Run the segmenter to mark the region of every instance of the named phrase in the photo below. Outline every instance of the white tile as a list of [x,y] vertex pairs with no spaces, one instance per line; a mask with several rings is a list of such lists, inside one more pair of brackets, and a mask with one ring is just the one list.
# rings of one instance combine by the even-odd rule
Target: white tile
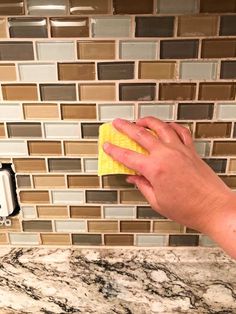
[[53,82],[57,81],[57,69],[56,64],[46,63],[44,64],[20,64],[18,65],[19,69],[20,80],[22,81],[33,82]]
[[180,62],[180,79],[203,80],[214,80],[216,79],[217,67],[217,63],[215,62],[196,62],[192,61],[186,62],[188,61],[184,62]]
[[69,41],[60,41],[56,42],[52,41],[54,42],[38,42],[36,43],[37,53],[37,58],[40,60],[53,60],[57,61],[62,60],[75,60],[75,52],[74,43]]
[[73,220],[69,221],[57,220],[55,222],[55,228],[57,232],[85,232],[86,230],[86,223],[85,221],[81,221],[77,220],[78,221]]
[[79,125],[78,123],[44,123],[45,135],[46,138],[80,138],[80,134]]
[[120,58],[123,59],[147,59],[145,60],[152,59],[156,59],[157,44],[156,42],[140,41],[122,41],[124,42],[120,42]]
[[65,15],[67,14],[68,6],[67,8],[68,3],[67,0],[50,0],[50,2],[47,0],[27,0],[28,8],[28,14],[33,15],[43,16],[48,15]]
[[139,106],[139,117],[152,116],[156,117],[160,119],[167,120],[173,120],[174,116],[174,104],[144,104]]
[[102,121],[108,121],[112,120],[116,118],[121,118],[129,120],[134,120],[134,109],[135,109],[134,105],[122,104],[123,105],[109,104],[103,105],[98,105],[99,115],[99,119]]
[[21,104],[10,103],[12,104],[5,104],[1,103],[0,106],[0,120],[3,121],[15,121],[23,119],[22,111],[20,105]]
[[84,159],[84,171],[88,173],[93,173],[98,171],[98,159]]
[[195,148],[197,152],[200,157],[209,156],[210,148],[210,142],[205,142],[201,141],[197,142],[196,141],[193,143]]
[[96,18],[92,18],[91,20],[92,28],[92,37],[103,37],[101,38],[108,37],[129,37],[131,32],[131,18],[129,17],[100,17]]
[[158,0],[157,5],[157,11],[158,13],[169,14],[175,14],[192,13],[196,13],[199,11],[198,8],[198,0]]
[[72,190],[74,191],[52,191],[52,200],[53,204],[80,204],[84,203],[84,192],[82,191],[76,191]]
[[216,115],[218,120],[236,120],[236,103],[225,103],[223,104],[218,104],[216,107]]
[[151,246],[153,247],[158,246],[166,246],[168,242],[167,240],[167,236],[157,235],[137,235],[136,238],[136,245],[139,246]]
[[104,217],[107,218],[119,218],[136,218],[136,212],[135,207],[125,206],[127,207],[117,206],[104,206]]
[[23,141],[18,140],[20,141],[12,140],[11,141],[5,140],[0,140],[0,156],[27,156],[28,154],[27,143]]
[[21,208],[23,218],[29,219],[36,218],[37,218],[37,216],[36,209],[32,206],[25,206]]
[[36,245],[40,244],[39,237],[37,234],[27,233],[9,233],[9,237],[10,241],[11,244],[20,245]]

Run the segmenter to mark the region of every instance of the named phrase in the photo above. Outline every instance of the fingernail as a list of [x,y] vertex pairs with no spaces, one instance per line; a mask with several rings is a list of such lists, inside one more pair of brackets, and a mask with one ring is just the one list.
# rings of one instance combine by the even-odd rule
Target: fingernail
[[103,144],[103,148],[104,150],[108,149],[109,145],[110,146],[108,142],[107,142]]

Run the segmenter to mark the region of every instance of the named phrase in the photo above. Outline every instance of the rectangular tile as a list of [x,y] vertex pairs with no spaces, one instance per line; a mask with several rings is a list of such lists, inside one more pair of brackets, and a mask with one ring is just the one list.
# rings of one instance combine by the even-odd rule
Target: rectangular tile
[[231,176],[226,175],[224,176],[222,175],[218,177],[229,187],[229,188],[234,189],[236,188],[236,176],[231,175]]
[[65,120],[91,120],[96,119],[96,104],[61,104],[61,111],[62,119]]
[[98,171],[98,159],[92,158],[94,159],[90,158],[84,158],[84,171],[88,173],[94,173]]
[[127,235],[129,234],[124,235],[122,234],[118,235],[112,234],[105,234],[104,237],[105,245],[108,246],[133,246],[134,244],[134,236],[132,235]]
[[59,100],[68,101],[72,101],[76,100],[76,95],[75,84],[41,84],[40,87],[41,98],[44,102],[45,100],[52,101],[56,100],[61,101]]
[[116,50],[115,52],[116,46],[115,41],[80,41],[82,42],[77,42],[77,49],[78,59],[93,60],[100,59],[115,59],[116,54]]
[[236,79],[236,61],[222,61],[221,64],[221,69],[220,78],[225,79]]
[[85,101],[112,101],[116,99],[116,92],[115,85],[113,84],[81,84],[79,87],[80,100]]
[[161,41],[160,52],[160,58],[163,59],[182,59],[197,58],[198,56],[198,47],[199,43],[198,40],[163,40]]
[[84,203],[84,195],[83,191],[72,191],[66,190],[68,191],[63,191],[57,190],[59,191],[52,191],[52,203],[55,204],[66,204],[64,205],[73,204],[79,204]]
[[119,99],[123,101],[143,101],[143,100],[147,101],[151,100],[155,100],[156,92],[156,84],[154,83],[123,83],[119,84]]
[[37,64],[36,62],[35,64],[31,63],[32,64],[19,64],[18,66],[20,79],[21,81],[32,82],[42,82],[57,81],[57,69],[55,64],[51,63]]
[[91,191],[93,190],[88,190],[84,193],[86,193],[86,203],[117,203],[117,191],[101,191],[97,190]]
[[27,120],[33,120],[38,119],[42,120],[51,119],[59,119],[59,112],[57,104],[47,103],[24,103],[23,106],[24,118]]
[[58,66],[58,70],[59,80],[95,80],[95,63],[59,63]]
[[86,225],[85,221],[75,220],[56,220],[55,222],[55,226],[56,232],[85,232],[86,230]]
[[70,238],[69,234],[59,234],[55,233],[51,234],[42,233],[40,234],[41,240],[43,245],[70,245]]
[[199,236],[197,235],[170,235],[169,240],[169,246],[198,246],[199,242]]
[[236,34],[236,30],[235,26],[236,20],[236,15],[224,15],[220,17],[220,31],[219,31],[221,36],[235,36]]
[[177,0],[179,1],[173,0],[158,0],[157,3],[157,12],[163,14],[191,14],[198,13],[198,1],[196,0],[188,0],[187,2],[184,0]]
[[139,233],[150,232],[150,221],[121,221],[120,224],[120,228],[121,232],[134,233]]
[[34,60],[33,44],[32,42],[16,41],[11,42],[7,41],[6,42],[2,41],[1,43],[0,41],[0,60],[7,60],[5,61],[12,60]]
[[111,12],[111,2],[108,0],[70,0],[70,14],[75,15],[79,15],[98,14],[106,14]]
[[199,246],[210,247],[214,247],[218,245],[209,237],[205,235],[201,235],[199,239]]
[[5,137],[6,136],[5,131],[4,124],[2,123],[0,123],[0,137]]
[[141,61],[139,64],[139,78],[142,79],[154,79],[158,80],[163,79],[174,79],[176,76],[176,63],[174,62],[167,62]]
[[196,126],[195,137],[198,138],[208,138],[226,137],[230,137],[231,131],[231,123],[218,122],[212,123],[207,123],[203,122],[201,123],[197,123]]
[[102,123],[82,123],[81,126],[81,133],[82,138],[93,139],[98,139],[99,133],[99,127],[100,127]]
[[37,232],[35,231],[42,232],[48,232],[52,231],[52,222],[48,220],[49,221],[43,220],[36,220],[38,221],[32,220],[25,220],[27,221],[22,221],[22,223],[23,231],[30,232]]
[[52,159],[48,159],[48,163],[49,171],[52,172],[81,172],[81,159],[77,158],[71,159],[73,158],[64,158],[60,159],[56,158],[57,159],[50,158]]
[[136,212],[135,207],[127,206],[104,206],[104,218],[107,219],[121,219],[119,218],[128,219],[135,219],[136,217]]
[[70,141],[66,141],[64,145],[65,149],[65,154],[69,156],[88,155],[97,155],[98,151],[98,144],[94,142],[86,142],[84,141],[80,142]]
[[89,35],[89,27],[88,18],[68,17],[61,17],[57,18],[50,18],[51,34],[52,37],[60,38],[61,37],[68,37],[66,38],[73,37],[88,37]]
[[162,100],[179,100],[177,101],[186,100],[194,100],[195,98],[196,88],[196,84],[192,83],[170,83],[172,84],[165,83],[161,83],[159,89],[159,99]]
[[57,61],[64,60],[75,60],[74,46],[74,42],[68,41],[56,41],[48,42],[50,41],[41,42],[37,41],[39,42],[36,42],[36,46],[37,58],[44,61],[53,60]]
[[30,176],[28,175],[17,175],[16,179],[17,183],[17,187],[21,189],[26,188],[31,188],[31,183]]
[[16,81],[16,69],[15,65],[10,63],[11,64],[8,63],[4,64],[0,64],[0,80],[3,81]]
[[70,209],[70,214],[71,218],[90,218],[88,219],[95,218],[101,218],[101,207],[99,206],[71,206]]
[[141,203],[146,203],[147,201],[144,197],[139,190],[123,190],[125,191],[120,191],[121,203],[122,204],[128,204],[132,203],[136,204]]
[[145,104],[139,105],[138,119],[146,116],[153,116],[163,120],[172,120],[174,116],[174,104],[170,104],[166,103],[166,104],[157,103],[155,104]]
[[213,0],[215,1],[209,0],[200,0],[200,13],[236,13],[236,4],[235,0],[226,0],[223,2],[220,0]]
[[217,36],[218,16],[179,16],[178,21],[178,36],[185,37],[207,36]]
[[28,14],[33,15],[38,15],[42,16],[51,15],[53,16],[58,15],[66,15],[68,10],[68,2],[65,0],[50,0],[50,5],[48,5],[48,1],[46,0],[27,0],[27,6]]
[[115,174],[117,175],[106,175],[102,176],[102,183],[104,188],[117,188],[128,187],[132,187],[132,184],[126,182],[126,177],[128,176],[120,174]]
[[232,83],[200,83],[199,88],[199,100],[234,100],[235,98],[236,89],[236,85]]
[[41,123],[20,123],[16,122],[14,123],[7,123],[8,136],[13,138],[16,137],[24,137],[28,138],[33,137],[42,137]]
[[45,155],[43,156],[52,155],[62,155],[61,144],[59,141],[28,141],[29,153],[31,155]]
[[138,206],[137,209],[137,218],[140,219],[166,219],[165,217],[160,214],[155,210],[153,209],[149,206]]
[[138,37],[171,37],[173,36],[174,26],[174,17],[170,16],[164,17],[159,17],[153,16],[149,17],[145,16],[147,17],[136,17],[135,19],[136,23],[135,36]]
[[92,31],[92,37],[99,38],[120,37],[129,37],[131,34],[131,18],[129,17],[112,17],[107,16],[103,17],[93,18],[91,19]]
[[76,138],[76,139],[80,137],[80,134],[79,127],[78,123],[57,123],[51,122],[53,123],[47,122],[49,123],[44,123],[44,127],[45,135],[46,138],[62,138],[60,139],[67,138]]
[[4,225],[6,224],[1,225],[1,231],[3,232],[7,232],[12,231],[17,232],[21,231],[21,224],[19,219],[18,218],[10,217],[9,216],[11,223],[11,224]]
[[219,65],[215,62],[198,62],[184,61],[180,63],[180,79],[184,79],[189,80],[187,79],[196,80],[214,80],[216,79],[217,71],[217,65]]
[[29,101],[33,100],[37,101],[38,99],[37,87],[36,84],[2,84],[2,89],[3,99],[6,100],[13,100],[11,101],[18,100],[16,101],[25,100],[29,100]]
[[63,218],[67,218],[69,217],[67,207],[65,206],[54,206],[50,205],[48,206],[37,206],[37,211],[39,219],[40,218],[56,218],[54,217]]
[[14,245],[39,245],[40,243],[38,234],[35,234],[31,233],[29,234],[25,233],[9,233],[9,239],[11,244]]
[[181,104],[181,102],[178,106],[178,119],[181,120],[196,120],[211,119],[213,118],[213,114],[214,104],[208,103],[185,103]]
[[50,188],[48,189],[59,188],[66,188],[66,184],[65,179],[63,175],[33,175],[33,183],[35,188],[38,189],[43,189]]
[[231,156],[236,155],[236,142],[234,141],[214,141],[213,145],[213,149],[212,154],[214,156]]
[[236,119],[236,107],[234,102],[230,103],[219,103],[217,106],[216,114],[216,118],[219,120],[232,120]]
[[45,161],[44,159],[28,158],[24,158],[16,159],[14,157],[13,162],[16,172],[46,172],[46,168]]
[[113,63],[98,63],[98,79],[101,80],[115,80],[134,79],[134,62],[115,62]]
[[235,57],[236,55],[236,39],[225,38],[223,39],[204,39],[202,40],[202,44],[201,57],[204,58],[222,58]]
[[72,244],[76,245],[85,246],[97,246],[102,245],[102,238],[100,234],[72,234]]
[[88,221],[88,231],[91,232],[118,232],[118,222],[116,221]]
[[131,59],[135,60],[144,59],[155,59],[157,54],[157,43],[153,41],[135,41],[131,40],[133,41],[120,41],[119,51],[120,59]]
[[135,2],[128,2],[125,0],[117,0],[113,1],[114,10],[114,14],[152,14],[153,12],[153,0],[148,0],[144,1],[140,0],[136,0]]
[[3,38],[7,37],[7,29],[6,20],[5,18],[1,18],[0,21],[0,37]]
[[68,187],[71,188],[88,188],[95,187],[93,188],[99,187],[99,177],[94,175],[68,175]]
[[21,203],[37,203],[35,204],[42,203],[49,203],[49,195],[48,191],[37,191],[33,190],[35,191],[20,191],[19,194]]
[[10,141],[5,140],[1,140],[0,143],[0,156],[12,156],[12,157],[16,155],[17,156],[27,156],[28,154],[27,144],[22,140],[8,140]]
[[159,247],[166,246],[168,241],[167,238],[168,240],[167,236],[159,235],[137,235],[136,238],[136,242],[137,246],[146,247]]
[[231,173],[232,171],[232,173],[236,172],[236,159],[230,159],[229,162],[229,168],[228,172]]
[[98,107],[99,116],[99,120],[105,121],[109,121],[114,119],[117,118],[121,118],[129,120],[134,120],[134,113],[135,108],[133,104],[124,104],[120,105],[114,104],[99,104]]
[[9,120],[11,121],[15,121],[23,119],[21,109],[20,104],[14,103],[16,104],[12,103],[10,104],[0,103],[0,113],[1,121],[5,121]]
[[9,17],[8,22],[10,37],[13,38],[46,38],[48,37],[47,28],[47,20],[44,18],[35,18],[23,17],[25,18],[19,17],[21,18],[10,18]]
[[179,224],[179,223],[172,221],[157,221],[159,222],[154,221],[153,226],[153,232],[158,233],[183,233],[184,231],[184,226]]
[[210,142],[204,141],[197,141],[199,142],[194,142],[194,147],[198,155],[201,157],[209,156],[210,150]]
[[22,0],[7,0],[9,1],[4,1],[0,8],[0,15],[19,15],[24,14],[24,1]]
[[211,167],[213,171],[215,171],[217,173],[224,173],[226,170],[227,159],[216,159],[210,158],[212,159],[204,159],[204,160],[207,164],[207,165]]

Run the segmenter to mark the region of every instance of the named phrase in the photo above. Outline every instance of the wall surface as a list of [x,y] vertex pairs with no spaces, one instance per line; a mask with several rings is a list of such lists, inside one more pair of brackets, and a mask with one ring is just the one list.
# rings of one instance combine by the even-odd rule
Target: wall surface
[[50,0],[6,1],[0,4],[0,162],[11,163],[16,173],[17,193],[21,208],[20,214],[11,218],[11,226],[0,226],[0,244],[24,245],[149,246],[215,246],[210,239],[196,231],[168,220],[154,211],[135,187],[125,182],[125,175],[97,177],[97,149],[98,129],[101,124],[119,117],[133,121],[144,116],[151,115],[167,121],[176,121],[191,130],[197,152],[230,188],[236,189],[236,81],[236,0],[148,0],[144,1],[104,0]]

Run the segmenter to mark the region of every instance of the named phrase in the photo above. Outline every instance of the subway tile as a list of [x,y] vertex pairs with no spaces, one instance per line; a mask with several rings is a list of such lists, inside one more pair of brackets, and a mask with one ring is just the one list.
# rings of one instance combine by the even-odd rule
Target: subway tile
[[0,103],[0,113],[1,121],[5,121],[9,120],[11,121],[15,121],[23,119],[21,109],[20,104],[14,103],[16,104],[12,103],[10,104]]
[[88,219],[97,218],[101,218],[101,207],[99,206],[71,206],[70,209],[70,217],[73,218],[90,218]]
[[150,221],[121,221],[120,224],[120,228],[121,232],[134,233],[139,233],[150,232]]
[[18,188],[22,189],[27,188],[31,188],[31,183],[30,176],[28,175],[17,175],[16,179]]
[[33,100],[37,101],[38,99],[37,87],[36,84],[2,84],[2,89],[3,99],[6,100],[13,100],[11,101],[18,100],[16,101],[25,100],[23,101],[30,100],[28,101]]
[[63,175],[33,175],[33,180],[34,186],[36,189],[57,188],[66,188],[66,186],[65,179]]
[[57,104],[47,103],[24,103],[23,106],[24,118],[27,120],[33,120],[38,119],[42,120],[51,119],[59,119],[59,113]]
[[186,227],[186,233],[191,234],[197,234],[195,233],[200,234],[200,231],[198,231],[194,229]]
[[4,232],[14,231],[15,232],[21,231],[21,224],[19,219],[16,215],[16,217],[9,217],[9,218],[11,221],[11,226],[10,224],[6,225],[1,225],[1,231]]
[[154,83],[121,83],[119,86],[119,99],[123,101],[141,101],[145,100],[146,101],[153,100],[155,99],[156,91],[156,84]]
[[205,122],[201,122],[196,124],[196,128],[195,137],[198,138],[209,138],[226,137],[230,137],[231,131],[231,123],[218,122],[210,123]]
[[61,143],[58,141],[28,141],[29,153],[31,155],[40,155],[44,156],[51,155],[60,155],[62,154],[61,147]]
[[170,235],[169,238],[169,245],[172,246],[198,246],[199,242],[199,236],[197,235]]
[[43,16],[49,15],[53,16],[58,15],[66,15],[68,9],[66,0],[50,0],[50,4],[49,6],[48,0],[27,0],[27,6],[28,14],[32,15],[36,15]]
[[107,0],[70,0],[70,14],[75,15],[79,15],[98,14],[107,14],[111,12],[111,1]]
[[58,66],[58,70],[59,80],[95,80],[95,63],[59,63]]
[[119,174],[115,174],[117,175],[108,175],[102,176],[102,183],[104,188],[113,188],[132,187],[133,185],[127,182],[126,183],[126,179],[127,175]]
[[217,173],[224,173],[226,170],[227,159],[216,159],[210,158],[212,159],[203,159],[206,163],[206,164],[212,168],[212,170],[216,172]]
[[52,231],[52,223],[51,221],[41,220],[25,220],[27,221],[22,221],[22,223],[23,231],[30,232],[37,232],[35,231],[42,232],[48,232]]
[[114,104],[99,104],[98,109],[99,115],[99,119],[102,121],[110,121],[116,118],[121,118],[129,120],[134,120],[134,116],[135,112],[134,113],[135,108],[133,104],[124,104],[120,105]]
[[116,221],[88,221],[88,231],[91,232],[118,232],[118,222]]
[[146,59],[144,60],[151,59],[156,59],[157,51],[157,43],[153,41],[135,41],[131,40],[133,41],[120,41],[120,45],[119,49],[120,59]]
[[198,47],[199,43],[198,40],[163,40],[161,41],[160,52],[160,58],[163,59],[182,59],[197,58],[198,56]]
[[222,61],[221,66],[221,71],[220,78],[225,79],[236,79],[236,61]]
[[61,111],[62,119],[65,120],[92,120],[96,119],[96,104],[61,104]]
[[65,38],[72,37],[77,37],[75,38],[82,37],[88,37],[89,35],[89,25],[88,18],[70,17],[61,17],[57,18],[50,18],[51,34],[52,37],[57,37],[55,38],[63,37],[67,37]]
[[9,1],[4,1],[2,5],[1,3],[0,10],[0,15],[19,15],[24,14],[24,1],[22,0],[7,0]]
[[47,122],[49,123],[44,123],[44,127],[45,135],[46,138],[62,138],[60,139],[67,138],[79,138],[80,136],[79,127],[78,123],[56,123],[52,122],[52,123]]
[[166,104],[157,103],[155,104],[143,104],[139,105],[139,110],[138,117],[141,118],[147,116],[153,116],[163,120],[172,120],[174,116],[174,104],[170,104],[166,103]]
[[8,136],[12,138],[19,137],[24,137],[28,138],[33,137],[42,137],[41,123],[24,123],[16,122],[14,123],[7,123]]
[[82,84],[79,86],[80,100],[85,101],[111,101],[116,99],[116,89],[114,84]]
[[36,64],[19,64],[18,66],[20,79],[21,81],[32,82],[41,82],[56,81],[57,79],[57,72],[56,65],[51,63],[40,64],[34,63]]
[[36,42],[36,46],[37,58],[42,61],[55,60],[55,61],[66,60],[74,60],[75,58],[74,47],[74,43],[69,41],[54,41],[50,42],[46,41],[45,42],[41,41],[43,42]]
[[179,223],[172,221],[157,221],[159,222],[154,221],[153,226],[153,232],[158,233],[183,233],[184,231],[184,226],[179,224]]
[[236,155],[236,141],[214,141],[213,146],[212,156],[232,156]]
[[200,62],[184,61],[180,63],[180,79],[202,80],[214,80],[216,79],[217,71],[217,63],[215,62]]
[[55,226],[56,232],[85,232],[86,230],[86,225],[85,221],[75,220],[55,220]]
[[46,172],[46,166],[45,161],[44,159],[30,158],[15,158],[14,157],[13,162],[16,172],[23,172],[21,173],[28,172]]
[[8,21],[10,37],[13,38],[46,38],[48,37],[47,30],[47,22],[45,18],[35,18],[23,17],[25,18],[19,17],[21,18],[9,18]]
[[82,42],[77,42],[77,49],[78,59],[92,60],[101,59],[107,59],[107,60],[111,59],[115,59],[116,53],[115,51],[116,47],[115,41],[80,41]]
[[159,96],[160,100],[179,100],[177,101],[186,100],[194,100],[195,98],[196,88],[196,84],[194,83],[170,83],[172,84],[165,83],[161,83],[159,89]]
[[83,141],[79,142],[71,141],[66,141],[64,145],[65,149],[65,153],[67,156],[71,156],[76,155],[74,156],[83,155],[97,155],[98,151],[98,146],[97,142],[90,142],[92,141],[87,142]]
[[137,246],[146,247],[159,247],[166,246],[167,244],[167,236],[159,235],[137,235],[136,238],[136,242]]
[[14,245],[38,245],[40,244],[39,240],[39,236],[37,234],[29,233],[31,234],[23,233],[9,233],[9,239],[11,244]]
[[232,189],[236,189],[236,176],[231,175],[231,176],[226,175],[224,176],[222,175],[218,177],[228,186],[228,187]]
[[157,212],[149,206],[138,206],[137,209],[137,218],[140,219],[167,219],[159,213]]
[[52,234],[42,233],[40,234],[41,240],[43,245],[70,245],[70,238],[69,234],[60,234],[54,233]]
[[54,217],[61,218],[68,218],[68,211],[66,206],[54,206],[51,205],[47,206],[37,206],[37,211],[39,219],[40,218],[56,218]]
[[98,79],[101,80],[119,80],[130,79],[134,79],[134,62],[116,62],[112,63],[98,63]]
[[10,64],[6,63],[7,64],[0,64],[0,80],[3,81],[16,81],[16,68],[14,64]]
[[94,246],[98,246],[102,244],[102,238],[100,234],[72,234],[72,244],[75,245]]
[[236,15],[224,15],[220,17],[220,31],[219,31],[221,36],[235,36],[236,34],[236,29],[235,24],[236,26]]
[[228,172],[231,173],[235,173],[236,171],[236,159],[230,159],[229,162],[229,167]]
[[122,190],[124,191],[120,191],[121,204],[128,204],[132,203],[136,204],[143,203],[147,203],[147,201],[144,196],[143,196],[139,190]]
[[189,1],[181,0],[158,0],[157,3],[157,12],[163,14],[191,14],[198,13],[198,1],[196,0],[187,0]]
[[216,118],[219,120],[232,120],[236,119],[236,106],[234,102],[230,103],[219,103],[217,106],[216,114]]
[[18,41],[12,42],[7,41],[5,42],[0,42],[0,60],[5,60],[3,61],[12,60],[34,60],[33,43],[31,42]]
[[31,206],[23,206],[22,208],[21,206],[22,214],[23,218],[26,219],[33,219],[37,218],[37,213],[35,207]]
[[135,219],[136,217],[136,212],[135,207],[127,206],[104,206],[104,218],[107,219],[121,219],[119,218],[128,219]]
[[178,33],[177,31],[178,36],[186,37],[207,36],[217,36],[218,16],[180,16],[178,20]]
[[99,177],[94,175],[68,175],[68,187],[71,188],[94,188],[99,187]]
[[98,171],[98,159],[86,158],[84,158],[84,171],[87,173],[93,173]]
[[181,104],[181,102],[178,106],[178,113],[177,113],[179,121],[180,120],[195,120],[212,119],[213,117],[214,104],[208,103],[185,103]]
[[116,0],[113,2],[114,8],[114,14],[149,14],[153,13],[153,0],[145,0],[147,1],[140,0],[132,1],[120,0]]
[[49,203],[49,195],[48,191],[39,191],[33,190],[35,191],[20,191],[19,194],[21,203],[37,203],[35,204],[42,203]]
[[6,38],[7,36],[7,30],[6,19],[4,18],[0,18],[0,37],[2,38]]
[[0,137],[5,137],[6,136],[5,131],[4,124],[2,123],[0,123]]
[[66,158],[58,159],[49,158],[48,161],[49,172],[81,172],[81,159],[77,158],[70,158],[64,159]]
[[117,191],[101,191],[97,190],[91,191],[93,190],[88,190],[84,193],[86,193],[86,203],[117,203]]
[[24,142],[26,141],[16,140],[1,140],[0,143],[0,156],[26,156],[28,155],[27,144]]
[[197,141],[199,142],[194,142],[194,146],[197,153],[200,157],[202,157],[209,156],[210,150],[210,142],[204,141]]
[[199,100],[232,100],[235,98],[236,86],[234,83],[200,83],[199,90]]
[[226,0],[223,2],[220,0],[200,0],[200,13],[236,13],[236,4],[235,0]]
[[223,39],[204,39],[202,40],[202,44],[201,57],[204,58],[222,58],[235,57],[236,55],[236,39],[225,38]]
[[82,138],[93,139],[97,139],[99,135],[99,128],[101,125],[101,123],[82,123],[81,126]]
[[218,245],[209,237],[205,235],[200,235],[199,242],[199,246],[210,247],[214,247]]
[[70,190],[64,191],[59,190],[57,191],[52,191],[52,203],[55,204],[67,204],[65,205],[72,204],[79,204],[84,203],[84,195],[83,191],[68,191]]
[[142,79],[153,79],[157,80],[164,79],[174,79],[176,76],[176,63],[174,62],[167,62],[141,61],[139,64],[139,78]]
[[103,17],[93,18],[91,19],[92,29],[92,37],[98,38],[121,37],[129,37],[131,34],[131,18],[129,17],[113,17],[105,16],[107,17]]
[[57,100],[68,101],[72,101],[76,100],[76,95],[75,84],[40,84],[40,88],[41,98],[43,101],[52,101]]
[[174,17],[170,16],[164,17],[157,17],[153,16],[149,17],[145,16],[146,17],[136,17],[135,22],[136,20],[136,25],[135,36],[138,37],[171,37],[173,36],[174,26]]
[[133,246],[134,244],[134,237],[133,235],[123,234],[118,235],[112,234],[105,234],[104,237],[104,241],[106,246]]
[[[234,122],[233,129],[233,136],[235,139],[236,135],[236,124]],[[230,123],[229,123],[230,125],[232,124]]]

